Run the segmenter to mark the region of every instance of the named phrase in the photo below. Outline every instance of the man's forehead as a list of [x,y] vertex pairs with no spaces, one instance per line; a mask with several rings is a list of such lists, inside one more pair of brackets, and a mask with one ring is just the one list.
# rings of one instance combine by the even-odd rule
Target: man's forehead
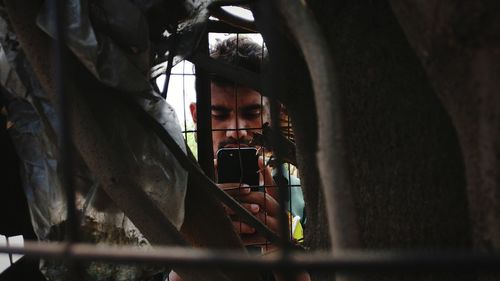
[[262,104],[262,97],[259,92],[245,87],[221,87],[212,85],[212,91],[211,95],[212,105],[221,105],[234,106],[238,101],[238,106],[243,105],[258,104]]
[[[260,103],[242,103],[238,104],[238,110],[243,111],[259,110],[263,108],[262,104]],[[220,103],[213,103],[211,107],[213,109],[211,110],[220,111],[232,111],[237,106],[233,103],[234,104]]]

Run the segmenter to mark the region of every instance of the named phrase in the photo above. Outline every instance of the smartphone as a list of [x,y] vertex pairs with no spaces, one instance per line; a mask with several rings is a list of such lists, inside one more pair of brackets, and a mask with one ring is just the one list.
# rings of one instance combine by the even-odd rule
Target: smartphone
[[259,181],[258,164],[258,157],[256,148],[250,147],[243,147],[239,148],[222,148],[217,151],[217,179],[218,183],[243,183],[249,185],[253,191],[258,190]]

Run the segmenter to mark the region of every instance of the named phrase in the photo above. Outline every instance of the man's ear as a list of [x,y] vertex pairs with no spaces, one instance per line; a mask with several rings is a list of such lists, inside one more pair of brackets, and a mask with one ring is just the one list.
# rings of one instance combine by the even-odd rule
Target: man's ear
[[190,109],[191,115],[194,123],[197,123],[197,118],[196,107],[196,103],[192,102],[194,103],[190,103],[189,107]]

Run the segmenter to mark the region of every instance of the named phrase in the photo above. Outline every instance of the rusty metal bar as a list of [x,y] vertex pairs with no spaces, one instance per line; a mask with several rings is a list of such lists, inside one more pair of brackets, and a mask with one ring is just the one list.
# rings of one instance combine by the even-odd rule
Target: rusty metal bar
[[[196,103],[197,123],[196,121],[198,156],[198,162],[205,173],[210,179],[214,180],[214,160],[211,119],[211,84],[208,72],[203,67],[196,65]],[[199,45],[198,50],[199,53],[209,57],[209,52],[208,33],[205,33],[202,38]]]
[[245,6],[250,4],[256,0],[217,0],[211,4],[211,8],[215,7],[230,6]]
[[360,244],[359,232],[356,217],[356,213],[351,192],[351,185],[346,164],[344,144],[344,131],[342,119],[342,104],[340,94],[337,89],[335,70],[332,57],[330,55],[327,43],[320,33],[320,28],[303,2],[299,1],[275,0],[278,8],[283,14],[289,28],[299,45],[309,69],[311,79],[313,83],[314,97],[318,115],[318,129],[319,133],[317,158],[322,186],[325,193],[332,246],[334,252],[340,250],[358,248]]
[[[275,158],[276,164],[277,175],[273,178],[277,186],[279,194],[280,213],[278,218],[279,220],[281,243],[282,255],[283,259],[287,259],[289,254],[290,254],[289,243],[286,243],[291,237],[289,229],[289,220],[286,208],[290,203],[289,199],[290,189],[288,185],[289,184],[288,180],[284,178],[283,161],[283,147],[279,145],[278,140],[282,137],[280,125],[280,105],[275,97],[271,95],[270,102],[271,124],[273,131],[271,138],[273,149],[273,157]],[[271,94],[273,92],[271,87]]]
[[257,32],[257,29],[254,22],[240,17],[236,15],[230,13],[224,10],[220,7],[214,7],[210,9],[212,15],[220,20],[225,22],[235,27],[240,28],[247,31],[248,32]]
[[[65,238],[74,243],[80,241],[79,229],[80,223],[80,219],[77,212],[75,183],[74,178],[74,164],[75,158],[73,153],[71,137],[72,132],[71,104],[66,85],[66,63],[65,59],[66,53],[65,49],[66,39],[65,29],[66,11],[65,3],[61,1],[53,0],[48,2],[54,12],[54,18],[56,27],[55,32],[55,37],[52,43],[54,47],[53,63],[54,67],[55,93],[56,100],[55,103],[58,114],[58,121],[59,125],[58,134],[59,158],[59,164],[61,183],[65,192],[66,202],[66,213]],[[78,260],[69,260],[67,265],[68,269],[65,274],[67,279],[80,280],[84,275],[83,268]]]
[[65,230],[70,241],[75,242],[79,240],[78,234],[79,222],[76,209],[76,205],[73,173],[74,165],[74,159],[71,147],[71,114],[69,113],[70,107],[65,85],[65,56],[66,52],[64,51],[66,38],[65,33],[64,21],[65,15],[65,6],[64,2],[53,0],[49,2],[54,12],[54,16],[56,27],[54,44],[54,72],[56,103],[59,123],[58,142],[60,151],[59,168],[61,172],[61,182],[65,190],[67,214],[67,227]]
[[247,86],[259,92],[262,92],[261,81],[260,75],[248,70],[231,64],[216,60],[212,58],[207,55],[199,53],[195,53],[186,59],[199,67],[206,69],[209,73],[213,73],[225,78],[236,83]]
[[256,33],[258,32],[251,31],[238,27],[229,24],[223,21],[221,21],[209,20],[207,24],[207,31],[210,33]]
[[[170,80],[170,77],[173,66],[173,61],[177,51],[177,27],[176,25],[174,33],[170,36],[172,36],[173,40],[171,47],[169,50],[167,62],[167,67],[165,75],[165,81],[162,89],[160,93],[162,97],[166,99],[168,93],[167,93]],[[155,83],[151,83],[155,85],[157,84]]]
[[248,268],[252,270],[300,270],[300,269],[348,273],[387,272],[495,272],[500,272],[500,252],[486,253],[459,251],[357,251],[340,252],[335,256],[324,252],[308,253],[292,253],[286,261],[279,256],[249,256],[237,251],[221,250],[207,250],[179,247],[156,247],[147,251],[130,246],[121,246],[59,243],[55,242],[36,243],[27,241],[23,247],[0,246],[0,253],[22,254],[31,257],[62,259],[73,259],[83,261],[96,261],[126,263],[148,263],[168,265],[178,268],[186,268],[209,269],[213,268],[241,270],[243,268]]

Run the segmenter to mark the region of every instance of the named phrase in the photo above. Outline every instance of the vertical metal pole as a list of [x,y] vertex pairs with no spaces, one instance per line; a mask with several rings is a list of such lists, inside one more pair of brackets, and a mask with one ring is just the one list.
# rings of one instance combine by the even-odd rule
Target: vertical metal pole
[[[56,28],[54,44],[54,76],[56,88],[55,88],[57,100],[56,105],[59,114],[58,118],[59,122],[59,146],[60,156],[58,168],[61,176],[61,182],[66,194],[66,200],[67,216],[65,224],[65,230],[66,238],[69,242],[74,243],[79,241],[78,229],[79,227],[79,219],[77,213],[76,206],[74,182],[74,158],[72,153],[71,136],[71,115],[69,111],[71,107],[68,95],[65,89],[65,79],[66,67],[64,59],[64,44],[66,37],[64,28],[66,20],[65,11],[65,1],[51,0],[50,4],[53,11]],[[68,266],[67,279],[80,280],[83,276],[83,271],[78,262],[70,260],[67,265]]]
[[73,174],[74,166],[74,159],[72,154],[71,137],[71,124],[69,108],[70,108],[67,94],[65,90],[65,77],[64,48],[65,37],[64,30],[64,2],[52,0],[51,4],[55,13],[56,29],[55,37],[54,56],[55,73],[57,105],[59,116],[59,142],[60,156],[59,169],[61,173],[61,182],[66,192],[67,208],[66,232],[68,239],[72,242],[78,242],[78,219],[76,211],[75,195]]
[[314,96],[318,119],[318,156],[318,164],[321,182],[324,189],[333,252],[343,250],[360,248],[361,242],[356,210],[351,192],[352,188],[347,165],[344,134],[341,95],[338,90],[333,60],[329,52],[328,45],[317,22],[304,3],[300,2],[281,0],[275,0],[277,7],[286,20],[290,31],[294,36],[308,66],[314,90]]
[[165,75],[165,81],[162,89],[161,90],[161,96],[166,99],[167,98],[168,88],[170,80],[171,72],[173,65],[173,61],[177,51],[177,26],[176,24],[174,33],[170,36],[172,36],[172,45],[169,50],[167,65],[167,69]]
[[[197,135],[198,161],[200,166],[207,176],[214,180],[214,165],[213,161],[214,157],[213,148],[211,118],[211,95],[209,74],[204,70],[199,67],[196,67],[196,91],[197,95],[196,100],[197,124]],[[205,54],[209,54],[208,32],[202,39],[199,46],[199,50]]]
[[270,97],[271,116],[272,134],[271,139],[273,148],[273,157],[275,158],[277,174],[273,178],[277,186],[279,194],[280,211],[279,218],[280,232],[282,253],[284,258],[288,255],[290,250],[288,240],[290,240],[289,221],[288,214],[286,207],[290,204],[289,199],[290,193],[288,180],[284,176],[282,150],[277,141],[282,133],[280,122],[280,104],[274,97]]

